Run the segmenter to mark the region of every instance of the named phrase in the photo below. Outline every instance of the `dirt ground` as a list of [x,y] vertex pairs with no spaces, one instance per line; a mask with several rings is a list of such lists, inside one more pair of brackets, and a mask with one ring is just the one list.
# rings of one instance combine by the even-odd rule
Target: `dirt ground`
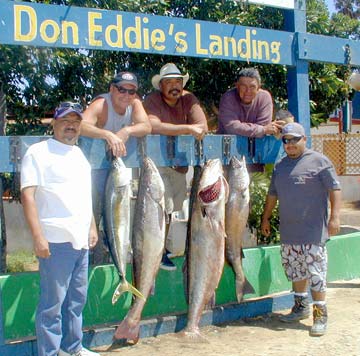
[[326,335],[321,337],[309,337],[309,329],[312,323],[312,318],[293,324],[285,324],[278,321],[278,316],[289,311],[283,311],[251,319],[243,320],[234,323],[218,326],[209,326],[201,329],[202,334],[208,339],[206,343],[196,343],[180,338],[175,334],[159,335],[161,336],[142,339],[135,346],[106,346],[95,349],[103,356],[151,356],[155,355],[172,356],[236,356],[240,355],[249,356],[353,356],[360,356],[360,279],[348,281],[340,281],[329,283],[327,297],[329,318],[328,323],[328,331]]

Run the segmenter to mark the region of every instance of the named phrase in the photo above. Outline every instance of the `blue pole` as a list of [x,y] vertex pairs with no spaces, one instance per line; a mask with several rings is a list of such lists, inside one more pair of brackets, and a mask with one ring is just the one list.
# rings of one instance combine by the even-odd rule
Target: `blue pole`
[[287,79],[288,101],[288,107],[294,116],[296,120],[304,126],[307,137],[307,141],[308,145],[311,145],[310,128],[310,107],[308,66],[308,62],[305,60],[300,60],[297,49],[299,48],[298,37],[297,33],[306,33],[306,5],[305,1],[295,0],[295,9],[292,11],[285,11],[285,30],[296,33],[295,42],[295,46],[293,55],[295,56],[295,66],[291,67],[288,67]]

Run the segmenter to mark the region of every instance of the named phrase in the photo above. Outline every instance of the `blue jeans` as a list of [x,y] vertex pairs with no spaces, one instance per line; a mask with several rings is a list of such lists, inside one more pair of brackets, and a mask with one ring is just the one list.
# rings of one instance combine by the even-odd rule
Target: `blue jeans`
[[65,351],[73,353],[79,351],[82,346],[82,312],[86,302],[88,282],[88,250],[84,249],[80,250],[75,250],[70,243],[49,243],[51,255],[48,259],[39,258],[40,288],[40,298],[35,317],[38,353],[38,356],[56,356],[60,348]]

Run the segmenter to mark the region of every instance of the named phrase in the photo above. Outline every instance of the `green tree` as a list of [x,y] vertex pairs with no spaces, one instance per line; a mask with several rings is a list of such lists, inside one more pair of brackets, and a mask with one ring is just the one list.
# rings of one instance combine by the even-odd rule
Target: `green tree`
[[[141,94],[145,95],[151,91],[151,78],[163,64],[169,61],[175,61],[181,69],[190,73],[188,88],[196,93],[206,110],[211,124],[216,127],[217,112],[220,96],[233,85],[238,71],[243,67],[254,64],[245,62],[153,55],[131,52],[125,52],[52,48],[36,48],[20,46],[0,46],[0,81],[3,85],[6,107],[16,122],[8,127],[7,134],[39,134],[45,129],[40,125],[39,118],[50,116],[55,105],[61,100],[78,100],[85,105],[98,94],[107,90],[109,81],[117,71],[126,69],[136,72],[140,79]],[[277,8],[249,5],[246,1],[186,0],[122,0],[73,0],[49,1],[54,4],[79,6],[154,14],[164,16],[174,16],[215,22],[282,30],[284,26],[283,12]],[[318,63],[310,63],[310,94],[312,102],[312,122],[316,125],[325,120],[332,111],[341,104],[346,96],[345,71],[344,67]],[[307,27],[309,32],[317,34],[351,36],[358,28],[355,23],[347,24],[345,20],[331,20],[323,0],[307,0]],[[287,105],[286,80],[287,68],[279,65],[256,64],[262,75],[264,87],[272,92],[277,109]]]
[[335,7],[338,11],[338,12],[343,14],[351,18],[356,19],[360,18],[360,0],[335,0]]

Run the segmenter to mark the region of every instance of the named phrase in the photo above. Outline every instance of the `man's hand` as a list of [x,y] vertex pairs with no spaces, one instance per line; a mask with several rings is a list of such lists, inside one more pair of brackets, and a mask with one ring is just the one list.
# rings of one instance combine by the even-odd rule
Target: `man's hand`
[[329,236],[337,235],[339,233],[340,229],[340,221],[339,217],[330,217],[328,224],[328,232]]
[[114,156],[117,157],[125,156],[127,153],[125,143],[123,139],[119,137],[118,136],[118,135],[111,132],[112,131],[107,131],[106,134],[105,138]]
[[34,251],[36,256],[40,258],[49,258],[51,254],[48,241],[42,236],[41,236],[34,240]]
[[263,218],[261,224],[261,230],[262,234],[266,237],[269,237],[271,232],[271,227],[269,219],[265,218]]
[[265,134],[268,135],[277,135],[281,133],[281,128],[282,130],[283,124],[285,122],[278,120],[280,121],[274,121],[269,124],[264,126]]
[[201,125],[193,124],[194,125],[189,125],[190,130],[190,134],[196,138],[194,139],[201,140],[204,138],[204,137],[207,131],[204,127],[205,126]]

